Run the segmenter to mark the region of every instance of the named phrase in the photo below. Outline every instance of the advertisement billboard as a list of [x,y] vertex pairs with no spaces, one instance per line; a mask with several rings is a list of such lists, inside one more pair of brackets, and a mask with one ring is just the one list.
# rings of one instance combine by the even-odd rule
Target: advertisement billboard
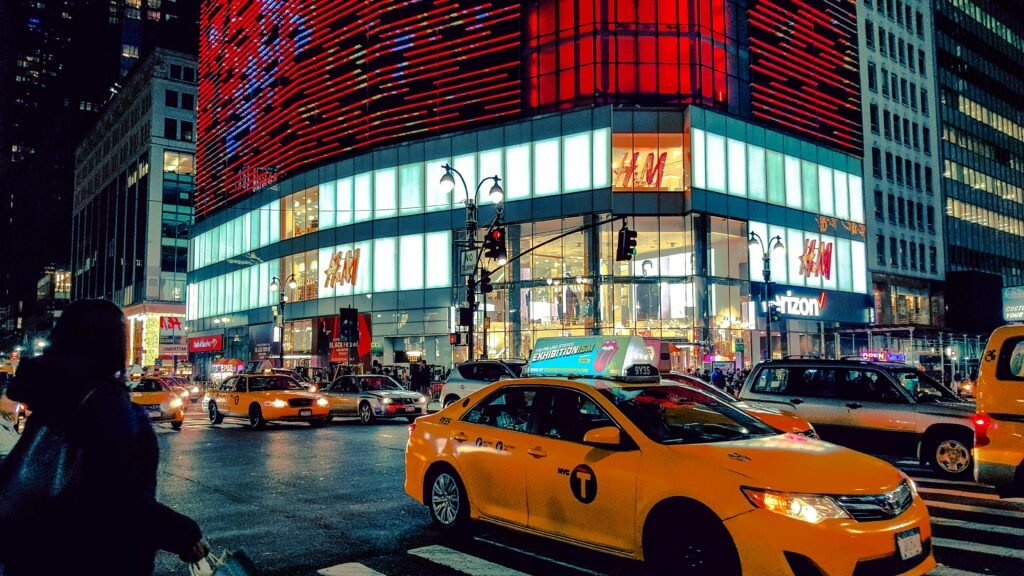
[[186,356],[188,353],[188,348],[185,342],[185,332],[181,317],[171,316],[160,316],[159,341],[159,356]]
[[1007,322],[1017,322],[1024,321],[1024,286],[1018,286],[1016,287],[1008,287],[1002,289],[1002,300],[1003,320]]
[[193,337],[188,339],[188,352],[193,353],[214,352],[223,350],[223,334],[212,335]]

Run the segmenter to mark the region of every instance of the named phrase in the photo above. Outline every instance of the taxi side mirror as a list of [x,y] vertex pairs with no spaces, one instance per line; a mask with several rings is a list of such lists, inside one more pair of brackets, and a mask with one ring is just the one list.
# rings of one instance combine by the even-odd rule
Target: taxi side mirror
[[614,426],[606,426],[590,430],[584,435],[583,442],[586,444],[618,448],[621,444],[621,434],[619,429]]

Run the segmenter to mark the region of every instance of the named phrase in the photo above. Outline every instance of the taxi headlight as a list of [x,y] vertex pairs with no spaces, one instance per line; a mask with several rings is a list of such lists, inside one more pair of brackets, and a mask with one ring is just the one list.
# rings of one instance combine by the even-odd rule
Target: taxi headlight
[[278,398],[269,402],[265,402],[265,404],[274,408],[283,408],[287,407],[288,403],[284,400]]
[[385,397],[380,400],[380,402],[383,404],[388,404],[392,403],[392,399],[389,397]]
[[421,396],[418,397],[416,401],[417,403],[422,404],[426,403],[426,397],[421,395]]
[[743,487],[742,492],[753,505],[773,512],[810,523],[817,524],[827,519],[837,519],[850,518],[849,514],[834,500],[830,497],[822,495],[806,494],[794,494],[753,488]]
[[193,386],[191,389],[191,393],[194,394],[198,394],[200,390],[199,386]]
[[176,397],[171,400],[169,404],[172,409],[181,407],[183,403],[181,399]]
[[318,397],[316,401],[317,405],[321,407],[326,407],[330,404],[329,403],[327,399],[323,397]]
[[905,475],[904,478],[911,491],[912,495],[915,499],[918,497],[918,489],[914,480],[910,477]]

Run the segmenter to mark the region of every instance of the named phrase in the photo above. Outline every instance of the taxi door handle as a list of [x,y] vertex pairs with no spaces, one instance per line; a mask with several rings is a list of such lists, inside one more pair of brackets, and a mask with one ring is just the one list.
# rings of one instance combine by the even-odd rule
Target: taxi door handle
[[804,401],[802,399],[798,398],[793,398],[795,399],[791,399],[790,402],[791,403],[795,405],[802,404]]
[[530,455],[536,458],[543,458],[547,456],[547,453],[543,449],[539,447],[535,447],[527,451]]
[[846,404],[847,407],[853,409],[858,409],[862,407],[863,406],[859,403],[855,402],[851,402]]
[[451,437],[453,441],[462,442],[468,440],[468,436],[466,434],[462,432],[458,432]]

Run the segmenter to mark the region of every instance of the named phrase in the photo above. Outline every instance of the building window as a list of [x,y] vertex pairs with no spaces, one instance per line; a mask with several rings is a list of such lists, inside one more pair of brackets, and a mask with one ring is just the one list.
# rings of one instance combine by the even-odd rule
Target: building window
[[906,269],[908,268],[908,261],[907,240],[900,240],[900,258],[901,268]]
[[916,33],[919,38],[924,38],[924,30],[923,13],[919,11],[916,11],[915,16],[915,23]]
[[185,110],[195,110],[195,95],[188,93],[181,93],[180,98],[180,107]]
[[165,90],[165,106],[170,107],[177,108],[179,105],[178,92],[171,90]]
[[[311,300],[318,298],[318,288],[320,281],[318,270],[318,250],[311,250],[306,252],[284,257],[280,259],[281,265],[279,281],[284,282],[283,286],[288,302]],[[293,290],[289,285],[289,280],[292,276],[296,282]]]
[[870,128],[873,133],[878,134],[879,132],[879,113],[877,104],[872,103],[870,106],[869,117],[870,115]]
[[901,101],[905,106],[909,101],[909,96],[908,83],[906,79],[900,79],[900,85]]
[[884,29],[879,25],[878,32],[878,42],[880,54],[883,56],[887,56],[887,51],[886,34]]
[[892,224],[896,222],[896,200],[894,195],[890,193],[887,198],[888,202],[888,210],[889,220]]
[[916,151],[920,149],[920,128],[918,124],[914,122],[913,127],[913,147]]
[[918,103],[918,92],[917,85],[913,83],[910,83],[910,102],[912,110],[917,110],[918,108],[917,101]]
[[188,142],[194,141],[194,125],[191,121],[180,120],[179,123],[181,132],[180,135],[180,139]]
[[902,139],[901,134],[901,123],[899,115],[893,114],[893,134],[895,143],[900,143]]
[[889,96],[889,74],[885,67],[881,67],[881,72],[882,94],[885,98]]
[[[918,230],[919,229],[923,231],[925,227],[923,215],[924,215],[924,205],[920,203],[916,203],[916,213]],[[922,248],[922,259],[924,253]]]
[[917,270],[917,246],[915,242],[911,242],[909,246],[910,252],[910,270]]
[[870,90],[877,93],[877,71],[875,63],[869,63],[867,68],[868,74],[868,85]]
[[924,126],[922,129],[923,151],[927,154],[931,154],[930,135],[930,129]]
[[900,64],[905,66],[906,62],[906,55],[905,57],[906,47],[905,43],[902,39],[898,39],[898,59]]
[[285,197],[281,199],[281,239],[293,238],[317,231],[319,227],[319,188],[315,186]]
[[170,67],[170,76],[172,79],[181,80],[182,78],[182,66],[177,64],[172,64]]
[[884,200],[882,191],[876,189],[874,192],[874,212],[876,220],[880,221],[884,220]]
[[890,32],[888,35],[889,45],[889,56],[891,60],[896,61],[896,38],[894,33]]
[[887,109],[883,114],[884,137],[888,140],[892,140],[892,116]]
[[926,211],[927,215],[927,224],[928,232],[934,234],[935,232],[935,212],[933,206],[928,206]]
[[876,256],[878,265],[885,266],[885,237],[879,233],[876,237],[876,250],[877,254]]
[[906,204],[904,198],[899,198],[897,203],[898,207],[898,223],[902,226],[906,226]]
[[915,219],[914,202],[908,200],[907,205],[907,223],[909,228],[913,229],[916,227],[915,223]]
[[872,49],[874,48],[874,24],[870,21],[865,22],[865,39],[867,48]]
[[921,179],[921,164],[914,162],[914,188],[918,190],[922,190]]
[[933,170],[930,166],[926,166],[924,179],[925,189],[926,193],[931,194],[933,193],[933,183],[932,185]]
[[872,166],[873,176],[878,179],[880,179],[883,177],[882,172],[882,163],[881,152],[879,148],[873,146],[872,151]]
[[899,85],[898,77],[895,72],[891,72],[890,75],[891,86],[892,96],[892,100],[900,104],[900,98],[898,89]]
[[889,263],[891,267],[896,268],[898,267],[898,242],[896,238],[889,238]]
[[173,119],[165,118],[164,121],[164,130],[163,137],[169,139],[177,139],[177,121]]
[[925,53],[923,49],[918,49],[918,68],[920,73],[922,77],[927,77],[927,74],[925,60]]
[[890,182],[894,181],[895,171],[893,162],[894,158],[892,152],[886,152],[885,157],[886,177]]
[[190,175],[194,173],[194,157],[192,154],[169,151],[164,151],[164,165],[163,172],[172,173],[180,175]]
[[922,88],[920,96],[921,100],[921,111],[924,116],[929,116],[928,94],[926,90]]
[[930,271],[933,275],[937,273],[937,250],[935,246],[929,247]]
[[902,185],[904,182],[904,167],[903,162],[901,158],[897,157],[895,164],[896,173],[895,175],[896,183]]

